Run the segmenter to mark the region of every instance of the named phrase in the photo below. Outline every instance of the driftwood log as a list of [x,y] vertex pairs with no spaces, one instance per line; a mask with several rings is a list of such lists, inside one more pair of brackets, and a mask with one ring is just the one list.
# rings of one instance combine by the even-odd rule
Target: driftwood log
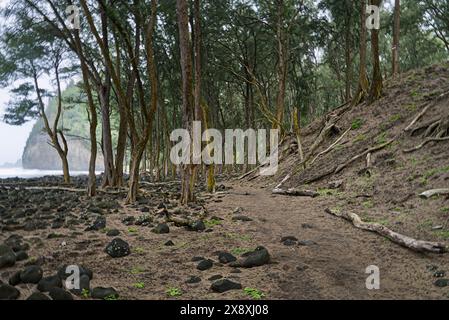
[[428,199],[433,197],[434,196],[445,195],[449,195],[449,189],[432,189],[434,190],[429,190],[424,192],[420,194],[420,197],[423,198]]
[[443,243],[433,242],[418,240],[412,238],[398,233],[393,231],[382,225],[377,223],[369,223],[363,222],[357,214],[348,212],[340,212],[335,210],[327,209],[326,208],[326,212],[334,216],[339,217],[352,222],[355,227],[359,229],[374,232],[387,238],[393,242],[417,252],[423,252],[437,253],[439,254],[448,252],[448,247]]
[[316,192],[311,190],[299,190],[294,188],[284,189],[278,188],[276,188],[272,190],[273,194],[290,196],[301,197],[310,197],[314,198],[319,196],[319,193]]

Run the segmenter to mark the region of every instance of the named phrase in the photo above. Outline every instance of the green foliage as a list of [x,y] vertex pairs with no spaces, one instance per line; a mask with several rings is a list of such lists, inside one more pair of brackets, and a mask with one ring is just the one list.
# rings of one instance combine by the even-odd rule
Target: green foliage
[[265,294],[261,291],[260,290],[248,287],[247,286],[244,290],[245,293],[253,299],[258,300],[259,300],[265,297]]
[[352,130],[356,130],[360,129],[363,125],[364,124],[364,120],[359,118],[353,121],[351,126]]
[[139,283],[134,283],[133,286],[134,288],[139,289],[144,289],[145,287],[145,283],[141,282],[137,282]]
[[172,297],[178,297],[183,295],[182,290],[178,288],[172,287],[173,288],[168,288],[166,291],[167,296]]

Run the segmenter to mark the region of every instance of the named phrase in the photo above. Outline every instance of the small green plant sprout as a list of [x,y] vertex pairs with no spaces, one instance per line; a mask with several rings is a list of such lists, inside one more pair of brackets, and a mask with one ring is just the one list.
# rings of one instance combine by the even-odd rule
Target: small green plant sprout
[[402,117],[400,114],[396,114],[392,116],[391,116],[389,120],[390,123],[395,123],[403,118]]
[[138,232],[139,231],[135,228],[131,227],[129,229],[128,227],[128,232],[134,234]]
[[91,298],[90,297],[90,291],[87,289],[82,289],[81,293],[81,297],[85,299]]
[[218,225],[220,225],[223,223],[220,220],[216,219],[213,219],[209,220],[205,220],[204,223],[207,228],[211,228]]
[[449,213],[449,207],[444,207],[439,210],[444,214],[445,214]]
[[145,249],[141,247],[137,247],[133,249],[134,253],[141,255],[145,254]]
[[112,294],[104,298],[104,300],[109,301],[115,301],[119,299],[118,295],[116,294]]
[[356,130],[360,129],[363,125],[364,123],[363,119],[358,118],[356,119],[352,122],[351,127],[352,130]]
[[265,297],[265,295],[264,293],[257,289],[247,287],[247,288],[244,289],[244,292],[253,299],[258,300],[259,300]]
[[134,283],[133,286],[134,288],[139,289],[144,289],[145,287],[145,283],[141,282],[137,282],[139,283]]
[[166,294],[170,297],[177,297],[182,296],[182,292],[181,289],[177,288],[173,288],[175,287],[171,288],[170,288],[166,290]]

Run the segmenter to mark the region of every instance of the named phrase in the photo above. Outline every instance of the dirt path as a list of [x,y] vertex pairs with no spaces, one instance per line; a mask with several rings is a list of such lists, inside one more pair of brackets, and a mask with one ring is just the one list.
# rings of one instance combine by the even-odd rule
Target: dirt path
[[[211,276],[222,276],[241,283],[244,288],[248,287],[262,291],[268,299],[448,299],[449,288],[434,287],[434,273],[427,269],[431,264],[438,270],[449,272],[448,255],[421,255],[402,248],[376,235],[353,228],[349,223],[325,213],[324,209],[336,205],[330,197],[320,197],[315,199],[274,196],[269,190],[249,186],[229,185],[233,188],[226,195],[216,195],[207,201],[209,232],[198,233],[170,225],[170,233],[161,235],[153,233],[151,227],[127,226],[121,221],[128,216],[140,217],[136,207],[127,207],[115,213],[107,214],[107,229],[119,229],[121,238],[130,243],[132,254],[123,258],[113,259],[103,251],[112,238],[100,231],[85,232],[86,225],[75,225],[68,229],[58,229],[58,238],[48,237],[55,230],[18,231],[31,246],[29,257],[45,257],[43,267],[45,276],[53,275],[62,265],[79,264],[89,268],[95,273],[90,287],[115,287],[123,299],[170,299],[166,292],[171,288],[179,289],[183,294],[175,299],[250,299],[243,290],[235,290],[220,294],[211,291]],[[269,250],[273,263],[252,269],[236,269],[218,263],[217,251],[228,251],[237,256],[258,246],[264,246]],[[365,282],[368,275],[364,272],[370,264],[380,267],[380,291],[366,290]],[[211,259],[215,262],[212,268],[206,271],[199,271],[192,259],[198,256]],[[288,236],[294,236],[300,241],[306,241],[305,246],[286,246],[279,240]],[[1,279],[5,281],[18,270],[23,269],[24,261],[15,266],[1,271]],[[29,285],[18,285],[22,292],[21,298],[26,298],[35,288]],[[252,221],[235,221],[235,208],[243,208],[239,214],[249,217]],[[193,276],[201,278],[201,282],[189,285],[186,280]],[[10,236],[11,232],[1,232],[0,237],[1,242]],[[164,245],[169,240],[173,241],[174,246]]]
[[[219,213],[231,212],[236,207],[243,207],[246,214],[255,220],[241,226],[240,232],[252,236],[254,241],[267,247],[272,254],[275,263],[261,277],[267,277],[273,285],[270,289],[269,298],[292,299],[422,299],[437,299],[448,298],[449,290],[435,287],[433,273],[428,271],[428,265],[437,265],[439,270],[449,270],[448,256],[428,255],[418,254],[402,248],[376,235],[355,229],[348,223],[325,213],[324,208],[332,205],[327,199],[294,198],[270,195],[269,190],[240,187],[235,187],[231,194],[226,196],[220,204],[210,205],[211,209]],[[375,265],[380,268],[381,282],[381,289],[377,291],[366,290],[365,282],[368,275],[364,272],[369,265]],[[280,243],[280,239],[285,236],[294,236],[301,240],[311,240],[317,245],[288,247]]]

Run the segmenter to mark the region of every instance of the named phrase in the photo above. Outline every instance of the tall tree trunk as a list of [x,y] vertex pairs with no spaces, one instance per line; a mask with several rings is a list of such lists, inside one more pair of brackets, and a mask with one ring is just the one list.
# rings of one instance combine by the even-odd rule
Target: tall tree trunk
[[[110,105],[111,83],[111,72],[107,64],[105,68],[104,84],[100,85],[99,92],[99,97],[101,110],[102,128],[102,132],[104,167],[104,173],[102,185],[104,187],[113,186],[114,163],[112,141],[110,117]],[[109,53],[108,26],[108,21],[106,12],[104,7],[100,4],[100,11],[102,31],[102,37],[105,48]]]
[[[183,124],[185,129],[189,131],[192,137],[193,129],[193,123],[195,115],[192,87],[192,54],[189,30],[189,21],[188,4],[187,0],[177,0],[177,9],[180,49],[182,77]],[[194,190],[194,184],[191,183],[194,181],[195,169],[193,164],[181,164],[181,196],[180,200],[181,204],[187,204],[195,201]]]
[[400,0],[395,0],[394,17],[393,39],[392,58],[392,69],[393,77],[395,77],[399,74],[400,70],[399,54],[400,46],[400,14],[401,16]]
[[[379,35],[379,30],[374,28],[371,32],[371,45],[372,49],[373,69],[373,75],[370,92],[369,101],[373,102],[381,98],[383,89],[383,84],[382,73],[380,63]],[[371,4],[380,7],[383,0],[371,0]]]
[[360,37],[360,57],[359,74],[358,87],[357,92],[353,99],[352,104],[356,105],[362,101],[368,96],[369,90],[369,83],[366,66],[367,62],[367,44],[366,11],[366,0],[361,0],[360,9],[361,22]]
[[352,8],[350,8],[347,13],[346,23],[345,38],[345,62],[346,66],[345,87],[345,101],[350,101],[352,97],[352,82],[353,78],[352,65],[352,35],[351,31],[352,23]]
[[285,9],[284,0],[277,0],[278,12],[277,31],[278,55],[278,89],[276,101],[276,123],[272,124],[274,128],[282,130],[283,121],[284,119],[285,105],[286,85],[288,69],[288,48],[287,50],[288,42],[287,37],[284,30],[284,17]]

